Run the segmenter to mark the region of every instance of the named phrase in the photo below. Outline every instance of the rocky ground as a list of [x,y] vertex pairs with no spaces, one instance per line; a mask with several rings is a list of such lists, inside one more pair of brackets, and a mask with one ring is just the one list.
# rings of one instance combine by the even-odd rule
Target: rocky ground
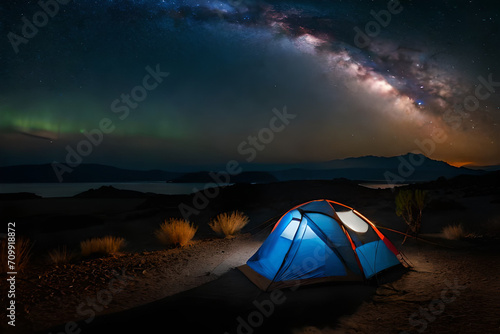
[[[341,318],[338,324],[323,329],[312,326],[296,331],[296,333],[344,333],[348,334],[389,333],[500,333],[500,282],[497,278],[500,274],[500,251],[499,240],[482,239],[471,241],[461,241],[446,243],[448,247],[425,244],[418,245],[414,242],[402,247],[413,268],[400,279],[390,283],[380,285],[372,299],[362,304],[354,314]],[[441,244],[446,244],[438,239],[433,239]]]
[[[210,239],[194,242],[190,245],[182,248],[136,253],[119,253],[112,256],[92,259],[76,260],[71,263],[60,265],[31,265],[29,269],[17,276],[16,293],[17,317],[15,330],[5,326],[7,319],[2,311],[2,328],[14,333],[24,333],[43,330],[62,323],[73,320],[89,319],[97,315],[116,312],[151,302],[203,284],[215,279],[228,270],[245,262],[256,250],[260,244],[246,234],[232,239]],[[0,301],[4,306],[7,302],[7,286],[2,284]]]
[[[193,244],[181,249],[163,249],[154,236],[154,231],[165,218],[179,216],[178,203],[192,204],[196,196],[160,196],[129,194],[123,198],[114,190],[106,189],[104,195],[98,191],[76,198],[41,199],[37,198],[3,198],[0,202],[1,221],[18,221],[19,233],[29,236],[35,243],[32,260],[26,270],[17,276],[16,289],[17,320],[15,329],[7,326],[6,313],[0,313],[1,330],[17,333],[43,332],[55,325],[69,321],[89,319],[102,314],[118,312],[154,302],[215,280],[231,269],[245,263],[258,248],[269,232],[272,220],[293,206],[312,199],[327,198],[352,206],[381,226],[404,230],[405,226],[394,212],[394,193],[390,190],[366,189],[346,180],[331,181],[302,181],[265,185],[243,185],[226,188],[192,219],[199,228]],[[496,333],[500,326],[500,253],[498,236],[500,231],[500,197],[497,174],[490,178],[459,178],[455,180],[441,180],[417,186],[429,191],[429,203],[424,212],[423,231],[432,243],[408,241],[401,247],[414,268],[394,282],[379,285],[375,294],[347,316],[322,319],[321,324],[315,322],[284,328],[284,332],[306,333]],[[47,262],[47,251],[63,245],[75,250],[83,239],[105,235],[124,237],[128,246],[120,253],[108,257],[76,259],[67,264],[55,265]],[[250,216],[250,224],[243,230],[244,234],[232,239],[217,238],[207,225],[216,214],[237,209]],[[462,223],[472,237],[464,241],[448,242],[438,234],[445,225]],[[7,305],[7,285],[1,283],[0,304]],[[397,246],[402,242],[399,235],[382,230]],[[310,312],[317,312],[311,304]],[[340,301],[332,300],[331,305]]]

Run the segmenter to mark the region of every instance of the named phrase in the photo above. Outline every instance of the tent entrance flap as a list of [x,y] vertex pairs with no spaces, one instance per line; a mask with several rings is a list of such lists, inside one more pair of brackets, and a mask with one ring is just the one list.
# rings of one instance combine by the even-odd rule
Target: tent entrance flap
[[264,291],[275,288],[331,281],[358,281],[371,278],[379,272],[400,263],[397,250],[394,246],[370,221],[353,209],[340,203],[327,200],[318,200],[308,202],[290,209],[278,220],[271,233],[256,253],[248,260],[246,265],[237,267],[257,286]]

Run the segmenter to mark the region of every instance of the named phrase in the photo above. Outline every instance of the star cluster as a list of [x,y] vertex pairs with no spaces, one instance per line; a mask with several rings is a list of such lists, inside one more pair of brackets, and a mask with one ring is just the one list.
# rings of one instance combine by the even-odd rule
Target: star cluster
[[[298,118],[258,156],[258,162],[290,162],[313,161],[364,155],[396,155],[420,149],[416,143],[432,139],[438,131],[445,136],[430,153],[433,158],[454,162],[471,161],[480,164],[497,164],[500,151],[498,125],[500,118],[500,68],[498,60],[498,6],[490,1],[441,1],[430,4],[414,1],[263,1],[238,0],[224,1],[167,0],[75,1],[60,6],[33,37],[13,46],[12,33],[23,39],[23,17],[32,22],[41,5],[34,1],[15,1],[0,4],[1,28],[5,36],[0,53],[0,94],[1,164],[36,163],[64,160],[65,148],[81,140],[83,132],[96,127],[102,118],[110,118],[117,126],[86,161],[130,167],[161,168],[191,164],[221,163],[230,159],[240,159],[236,147],[245,138],[267,124],[273,108],[286,106]],[[170,74],[125,120],[120,121],[109,106],[117,97],[141,83],[145,67],[157,64]]]

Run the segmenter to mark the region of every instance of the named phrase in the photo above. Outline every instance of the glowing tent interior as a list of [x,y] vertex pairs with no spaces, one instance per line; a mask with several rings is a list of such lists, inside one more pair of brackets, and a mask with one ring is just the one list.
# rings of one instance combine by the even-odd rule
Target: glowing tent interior
[[291,209],[282,216],[275,225],[271,233],[256,253],[239,269],[255,284],[264,291],[301,284],[309,284],[330,281],[356,281],[368,279],[380,272],[401,263],[401,255],[394,245],[368,219],[352,208],[334,201],[322,199],[304,203]]

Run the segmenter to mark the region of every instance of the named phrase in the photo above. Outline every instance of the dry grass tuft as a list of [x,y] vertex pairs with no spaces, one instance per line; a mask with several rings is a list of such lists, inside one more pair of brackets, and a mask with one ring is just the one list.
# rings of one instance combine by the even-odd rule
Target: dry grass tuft
[[118,237],[108,236],[100,238],[94,238],[83,241],[80,244],[81,251],[81,255],[85,257],[92,254],[109,255],[118,252],[125,244],[125,239]]
[[248,216],[238,211],[234,211],[232,212],[219,214],[215,219],[211,221],[209,225],[212,229],[212,230],[218,234],[223,234],[227,237],[231,237],[240,232],[243,227],[246,226],[249,221]]
[[[14,249],[11,249],[11,253],[9,256],[9,247],[7,238],[0,240],[0,264],[1,268],[0,272],[6,272],[11,271],[22,272],[27,266],[31,255],[31,251],[32,245],[29,239],[21,237],[17,237],[15,241]],[[14,264],[14,271],[7,266],[12,264],[12,261]]]
[[58,248],[51,251],[49,251],[48,256],[51,263],[56,265],[68,263],[75,258],[76,254],[73,252],[68,250],[66,246],[61,247],[63,248]]
[[463,239],[467,237],[467,234],[464,229],[462,224],[457,224],[459,225],[449,225],[443,228],[442,232],[445,238],[451,240],[459,240]]
[[189,244],[196,232],[197,228],[187,221],[182,219],[170,219],[161,224],[159,229],[154,232],[158,240],[163,244],[169,246],[171,245],[183,247]]

